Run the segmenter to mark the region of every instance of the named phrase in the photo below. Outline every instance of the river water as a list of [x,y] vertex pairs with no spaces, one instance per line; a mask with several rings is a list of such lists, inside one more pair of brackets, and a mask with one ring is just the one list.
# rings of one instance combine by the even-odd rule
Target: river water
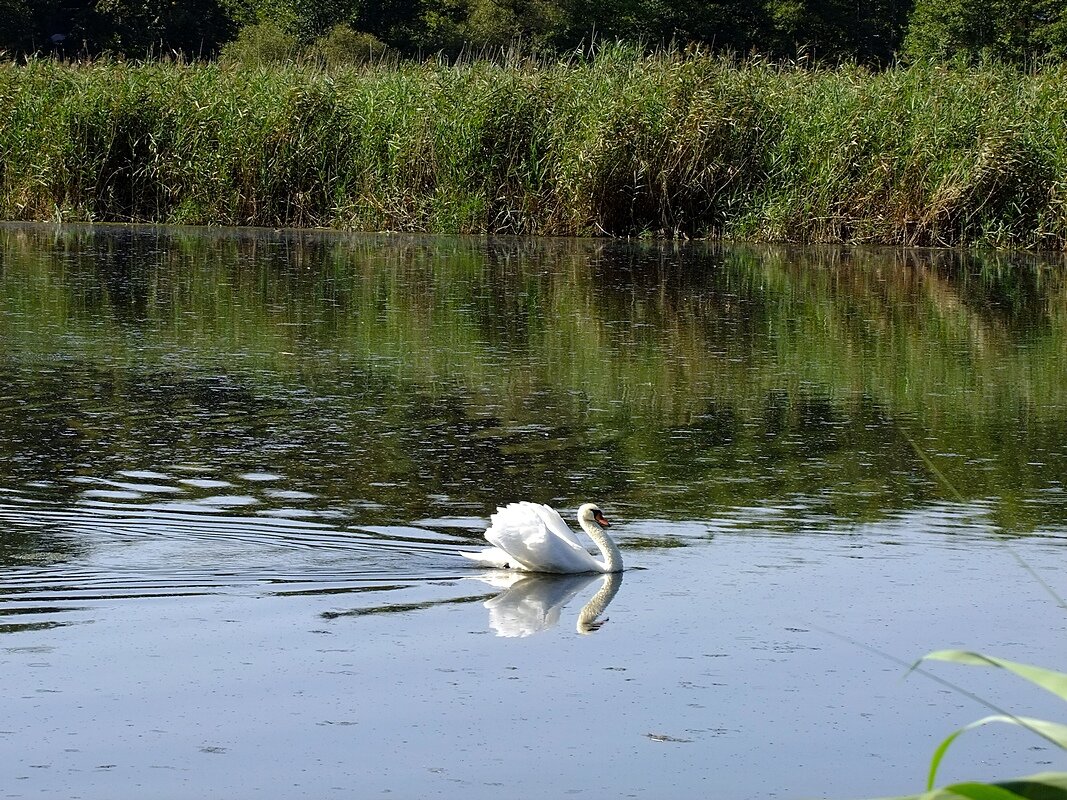
[[[1067,548],[1067,289],[1062,262],[1023,256],[961,256],[937,252],[348,235],[326,233],[6,225],[0,238],[0,798],[617,797],[873,797],[921,790],[932,749],[950,732],[990,711],[965,691],[1018,713],[1063,720],[1057,702],[1001,673],[942,664],[910,675],[906,666],[928,651],[956,647],[1052,667],[1063,667]],[[496,505],[523,498],[553,504],[573,523],[578,504],[599,501],[629,567],[622,576],[516,577],[482,570],[467,561]],[[963,735],[948,753],[941,780],[1006,778],[1065,766],[1063,755],[1020,729],[989,727]]]

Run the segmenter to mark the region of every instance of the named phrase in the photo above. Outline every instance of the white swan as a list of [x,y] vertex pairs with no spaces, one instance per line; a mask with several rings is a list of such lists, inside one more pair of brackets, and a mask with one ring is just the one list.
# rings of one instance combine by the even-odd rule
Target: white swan
[[477,552],[461,552],[465,556],[484,566],[550,573],[614,573],[623,571],[622,553],[604,529],[610,525],[597,504],[587,503],[578,509],[578,519],[581,526],[595,542],[604,557],[604,562],[594,558],[579,541],[556,511],[549,506],[530,502],[518,502],[498,509],[491,517],[491,524],[484,536],[494,546]]

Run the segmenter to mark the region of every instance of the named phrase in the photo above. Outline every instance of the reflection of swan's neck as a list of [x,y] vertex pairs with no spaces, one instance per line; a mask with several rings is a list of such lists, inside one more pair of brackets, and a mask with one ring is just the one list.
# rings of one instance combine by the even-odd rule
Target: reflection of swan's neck
[[584,634],[597,630],[602,623],[597,623],[597,618],[604,612],[619,590],[622,582],[622,575],[619,571],[605,576],[603,585],[582,609],[578,618],[576,628],[577,632]]
[[605,531],[594,520],[582,518],[579,522],[600,550],[605,559],[601,569],[606,573],[622,572],[623,568],[622,556],[621,552],[615,543]]

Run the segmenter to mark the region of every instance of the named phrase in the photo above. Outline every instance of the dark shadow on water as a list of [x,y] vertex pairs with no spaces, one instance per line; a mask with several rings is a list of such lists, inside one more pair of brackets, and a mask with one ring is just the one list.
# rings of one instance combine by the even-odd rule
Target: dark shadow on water
[[319,615],[324,619],[330,620],[347,617],[361,617],[374,615],[413,612],[442,606],[459,605],[486,600],[490,595],[474,595],[448,599],[422,602],[390,604],[379,606],[353,609],[335,612],[323,612]]

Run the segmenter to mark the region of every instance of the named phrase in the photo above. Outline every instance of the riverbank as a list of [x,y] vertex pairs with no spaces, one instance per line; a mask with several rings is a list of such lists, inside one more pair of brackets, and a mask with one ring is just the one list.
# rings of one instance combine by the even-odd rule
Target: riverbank
[[918,65],[879,73],[853,68],[813,71],[679,54],[642,57],[622,48],[604,50],[594,62],[411,64],[333,71],[297,66],[251,69],[213,64],[0,64],[0,218],[17,220],[89,220],[536,235],[705,236],[766,241],[839,242],[1064,249],[1067,241],[1067,84],[1062,70],[1025,74],[1005,68],[958,70]]

